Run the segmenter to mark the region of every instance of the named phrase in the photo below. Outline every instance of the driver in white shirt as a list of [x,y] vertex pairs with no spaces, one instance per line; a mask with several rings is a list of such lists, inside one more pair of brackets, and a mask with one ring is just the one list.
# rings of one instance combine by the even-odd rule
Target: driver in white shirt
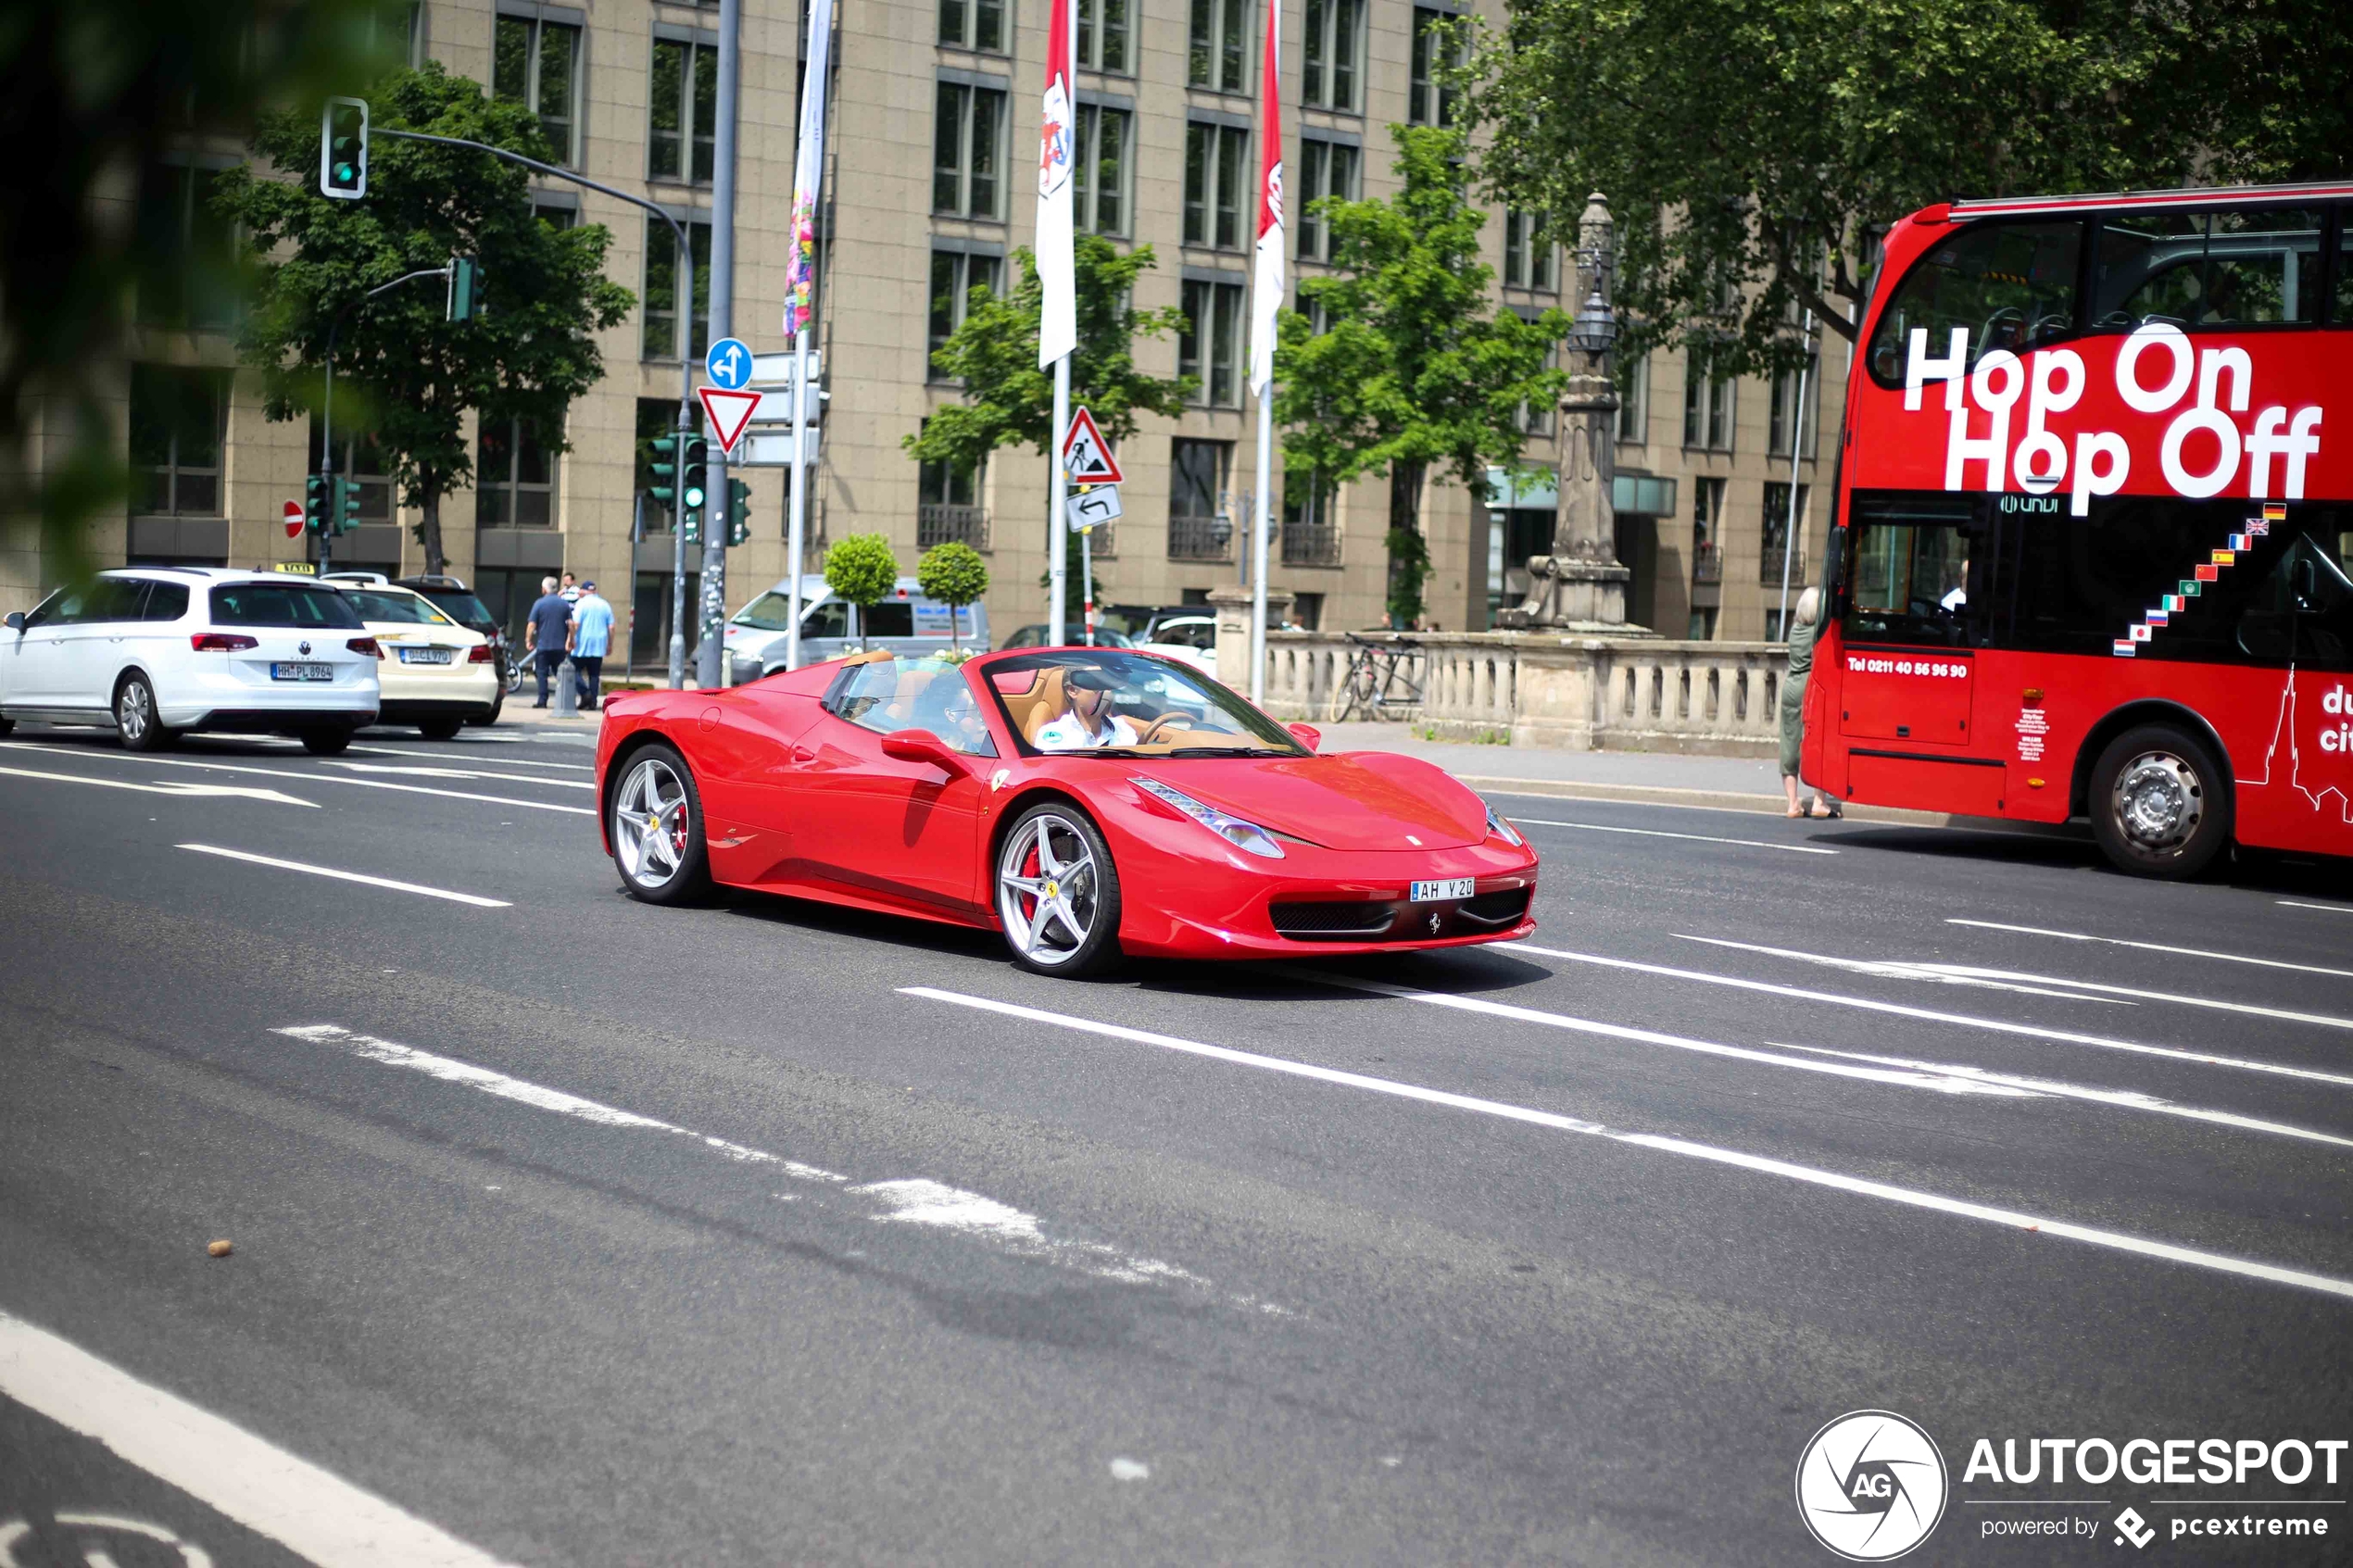
[[1102,747],[1136,746],[1141,737],[1131,721],[1110,710],[1111,680],[1101,670],[1083,667],[1067,670],[1064,677],[1065,710],[1039,730],[1033,744],[1044,751],[1072,751]]

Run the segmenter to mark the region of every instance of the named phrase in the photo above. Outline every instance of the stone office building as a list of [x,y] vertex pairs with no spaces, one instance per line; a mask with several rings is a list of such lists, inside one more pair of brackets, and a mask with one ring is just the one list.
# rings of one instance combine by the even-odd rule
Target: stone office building
[[[972,283],[1001,284],[1031,226],[1044,0],[839,0],[819,332],[829,394],[811,516],[812,541],[883,532],[908,570],[929,544],[963,538],[989,557],[991,619],[1000,637],[1044,614],[1047,463],[1033,451],[1002,450],[976,475],[915,464],[900,442],[957,392],[928,367]],[[425,0],[409,14],[408,48],[532,106],[567,164],[665,206],[690,227],[693,268],[642,211],[553,181],[540,188],[546,220],[610,227],[611,272],[639,294],[639,307],[601,339],[609,374],[569,409],[562,453],[528,425],[474,430],[477,483],[442,507],[451,568],[517,620],[543,573],[563,566],[598,582],[630,623],[623,667],[658,671],[666,646],[671,552],[660,512],[645,506],[644,438],[673,421],[681,356],[699,360],[708,340],[708,298],[679,299],[682,270],[699,280],[708,251],[716,85],[716,6],[656,0]],[[1258,24],[1254,0],[1079,0],[1080,224],[1156,253],[1138,303],[1184,307],[1189,330],[1138,347],[1147,370],[1198,375],[1202,390],[1181,420],[1150,420],[1123,450],[1125,517],[1096,547],[1105,603],[1179,604],[1238,579],[1255,458],[1245,373]],[[1755,638],[1774,630],[1794,386],[1693,377],[1682,353],[1662,353],[1623,373],[1619,553],[1634,572],[1631,618],[1671,636]],[[98,559],[249,564],[300,558],[279,519],[318,458],[316,433],[263,419],[257,376],[234,367],[233,299],[145,301],[120,380],[120,430],[135,473],[129,507],[95,528]],[[1428,28],[1453,0],[1284,0],[1286,163],[1300,278],[1318,270],[1326,240],[1303,209],[1315,196],[1391,192],[1390,124],[1436,121],[1451,107],[1430,80]],[[802,32],[799,6],[746,0],[741,31],[735,330],[758,350],[779,349]],[[1524,560],[1549,538],[1551,500],[1541,484],[1479,495],[1435,483],[1425,506],[1433,562],[1428,620],[1448,628],[1480,628],[1524,586]],[[1271,578],[1308,626],[1372,626],[1382,615],[1386,488],[1370,481],[1281,520]],[[143,175],[122,199],[150,243],[204,248],[233,243],[205,206],[211,180],[241,149],[197,140]],[[1818,564],[1845,350],[1836,337],[1805,416],[1800,544],[1792,578],[1802,584]],[[1486,230],[1501,300],[1525,311],[1562,303],[1566,257],[1524,214],[1497,213]],[[785,471],[751,470],[755,534],[730,556],[728,602],[738,606],[784,574]],[[387,483],[372,479],[365,527],[337,542],[337,563],[414,572],[422,554]],[[45,572],[19,533],[0,563],[0,597],[29,605]],[[367,442],[338,436],[337,468],[370,479],[378,469]],[[1549,460],[1555,419],[1537,418],[1529,457]],[[36,440],[34,461],[52,460],[60,434]]]

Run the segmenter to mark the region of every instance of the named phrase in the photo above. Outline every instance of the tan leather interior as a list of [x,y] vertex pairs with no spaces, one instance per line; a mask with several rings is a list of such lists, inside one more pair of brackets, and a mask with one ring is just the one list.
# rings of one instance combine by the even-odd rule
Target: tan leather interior
[[902,722],[909,722],[916,709],[916,701],[925,688],[935,677],[936,671],[904,670],[899,675],[893,697],[886,711],[890,717]]
[[[1040,671],[1040,677],[1028,693],[1007,699],[1007,708],[1017,717],[1024,741],[1035,746],[1038,733],[1064,710],[1066,700],[1064,682],[1065,672],[1060,666]],[[1027,711],[1023,712],[1020,704],[1028,704]]]

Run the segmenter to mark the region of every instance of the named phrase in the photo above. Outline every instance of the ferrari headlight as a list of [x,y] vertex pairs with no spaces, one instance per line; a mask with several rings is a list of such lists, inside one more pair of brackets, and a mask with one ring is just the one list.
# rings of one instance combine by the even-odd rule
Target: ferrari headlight
[[1269,833],[1258,825],[1202,803],[1155,780],[1141,776],[1131,777],[1130,784],[1188,816],[1235,847],[1263,858],[1284,859],[1284,850]]
[[1491,835],[1500,836],[1515,847],[1523,846],[1524,841],[1516,830],[1497,813],[1491,804],[1486,807],[1487,822]]

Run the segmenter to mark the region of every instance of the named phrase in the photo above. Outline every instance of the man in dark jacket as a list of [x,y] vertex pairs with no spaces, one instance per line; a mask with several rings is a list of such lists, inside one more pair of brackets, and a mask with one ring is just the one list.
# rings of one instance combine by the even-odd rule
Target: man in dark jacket
[[558,580],[553,576],[543,578],[541,597],[532,606],[527,621],[527,641],[534,651],[537,684],[537,698],[533,707],[539,709],[547,708],[551,680],[558,676],[567,652],[567,632],[573,607],[558,594]]

